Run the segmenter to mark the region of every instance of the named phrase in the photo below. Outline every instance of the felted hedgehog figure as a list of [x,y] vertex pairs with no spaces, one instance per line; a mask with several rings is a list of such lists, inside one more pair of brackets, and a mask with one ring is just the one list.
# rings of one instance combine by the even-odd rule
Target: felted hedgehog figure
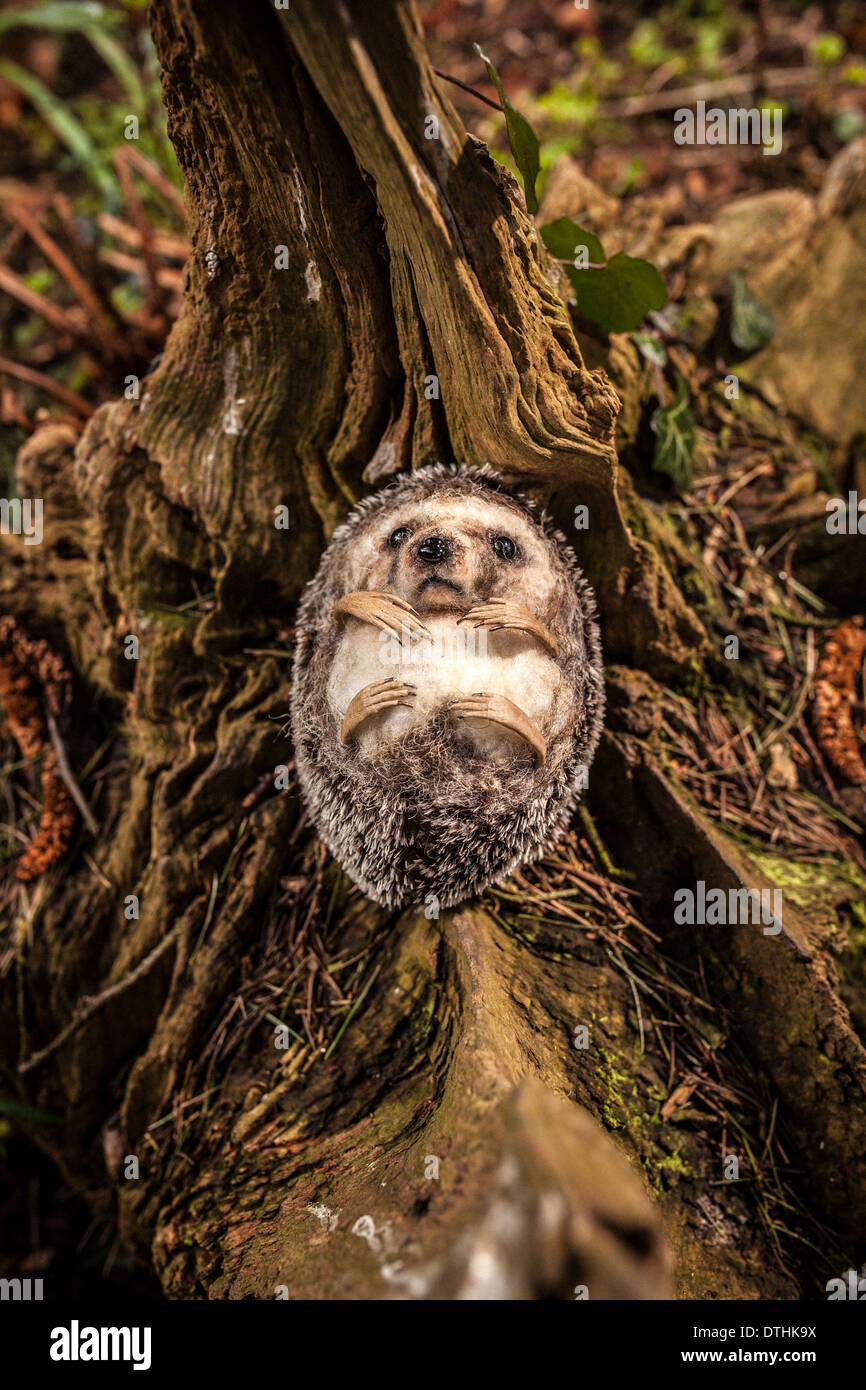
[[427,903],[449,908],[541,856],[563,832],[600,736],[603,711],[602,659],[593,595],[562,535],[524,498],[509,494],[492,470],[435,465],[407,475],[359,505],[336,532],[299,604],[291,709],[298,775],[311,819],[330,850],[365,895],[386,906]]

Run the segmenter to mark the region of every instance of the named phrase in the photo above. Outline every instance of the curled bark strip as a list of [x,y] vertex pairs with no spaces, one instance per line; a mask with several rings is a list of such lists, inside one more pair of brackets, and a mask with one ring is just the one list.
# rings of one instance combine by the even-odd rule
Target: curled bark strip
[[866,785],[866,765],[852,718],[852,704],[857,677],[866,649],[866,625],[863,618],[857,617],[844,622],[828,636],[816,679],[813,717],[818,743],[832,765],[848,781],[858,785]]
[[19,859],[15,875],[19,882],[32,882],[57,863],[67,851],[75,828],[76,816],[74,801],[61,773],[57,753],[52,744],[40,697],[53,718],[61,719],[69,703],[69,675],[61,660],[44,641],[29,638],[10,615],[0,618],[0,699],[10,731],[24,758],[42,757],[41,785],[42,809],[37,834]]

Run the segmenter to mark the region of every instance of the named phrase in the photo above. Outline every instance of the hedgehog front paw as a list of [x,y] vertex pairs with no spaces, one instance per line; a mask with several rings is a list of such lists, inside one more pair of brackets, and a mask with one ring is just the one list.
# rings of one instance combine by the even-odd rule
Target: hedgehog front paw
[[511,630],[529,633],[538,638],[548,649],[554,657],[558,656],[558,645],[554,636],[526,607],[519,603],[501,599],[492,599],[474,606],[458,620],[458,625],[470,622],[475,629],[484,628],[490,631]]
[[368,718],[389,708],[400,705],[413,706],[417,693],[416,687],[393,678],[388,678],[383,680],[371,683],[362,688],[351,700],[342,723],[340,737],[343,744],[348,743],[360,725]]
[[532,749],[540,766],[546,759],[546,743],[535,723],[516,705],[504,696],[480,693],[454,701],[449,707],[451,713],[460,719],[483,719],[508,729],[522,738]]
[[430,637],[430,633],[411,604],[394,595],[379,591],[355,591],[343,597],[334,604],[333,614],[335,618],[349,616],[368,622],[400,639],[405,626],[414,637]]

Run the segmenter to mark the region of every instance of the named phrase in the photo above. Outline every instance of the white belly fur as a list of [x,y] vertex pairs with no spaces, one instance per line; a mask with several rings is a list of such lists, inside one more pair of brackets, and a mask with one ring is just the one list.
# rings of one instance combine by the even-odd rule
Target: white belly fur
[[[393,677],[417,688],[414,707],[399,706],[370,717],[356,732],[355,739],[360,749],[369,755],[413,728],[427,723],[431,715],[456,698],[481,692],[505,696],[532,718],[542,733],[562,679],[558,666],[534,638],[523,634],[504,632],[486,633],[486,655],[478,632],[457,627],[455,617],[446,615],[424,618],[434,640],[410,651],[368,623],[349,618],[334,658],[328,686],[328,701],[339,726],[353,697],[367,684]],[[497,756],[507,756],[523,741],[509,731],[488,722],[462,720],[462,726],[480,749],[496,760]]]

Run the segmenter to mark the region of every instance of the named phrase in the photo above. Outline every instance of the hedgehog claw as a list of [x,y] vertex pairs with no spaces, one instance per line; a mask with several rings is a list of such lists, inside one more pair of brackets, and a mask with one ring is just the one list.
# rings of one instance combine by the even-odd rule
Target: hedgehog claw
[[340,739],[343,744],[348,743],[362,722],[370,717],[387,709],[400,705],[412,706],[417,694],[416,687],[393,678],[388,678],[383,680],[371,683],[362,688],[351,700],[341,726]]
[[503,696],[479,693],[458,700],[450,705],[450,712],[461,719],[484,719],[508,729],[520,736],[532,749],[539,765],[544,763],[546,756],[546,742],[532,719],[510,700]]
[[474,628],[485,628],[491,631],[506,630],[522,631],[536,636],[548,649],[555,659],[558,655],[558,644],[552,633],[522,604],[500,599],[491,599],[474,606],[458,620],[458,625],[471,622]]
[[400,639],[404,628],[408,629],[412,637],[430,637],[430,633],[413,607],[403,599],[385,592],[369,590],[353,592],[339,599],[334,606],[332,615],[336,618],[349,616],[368,622]]

